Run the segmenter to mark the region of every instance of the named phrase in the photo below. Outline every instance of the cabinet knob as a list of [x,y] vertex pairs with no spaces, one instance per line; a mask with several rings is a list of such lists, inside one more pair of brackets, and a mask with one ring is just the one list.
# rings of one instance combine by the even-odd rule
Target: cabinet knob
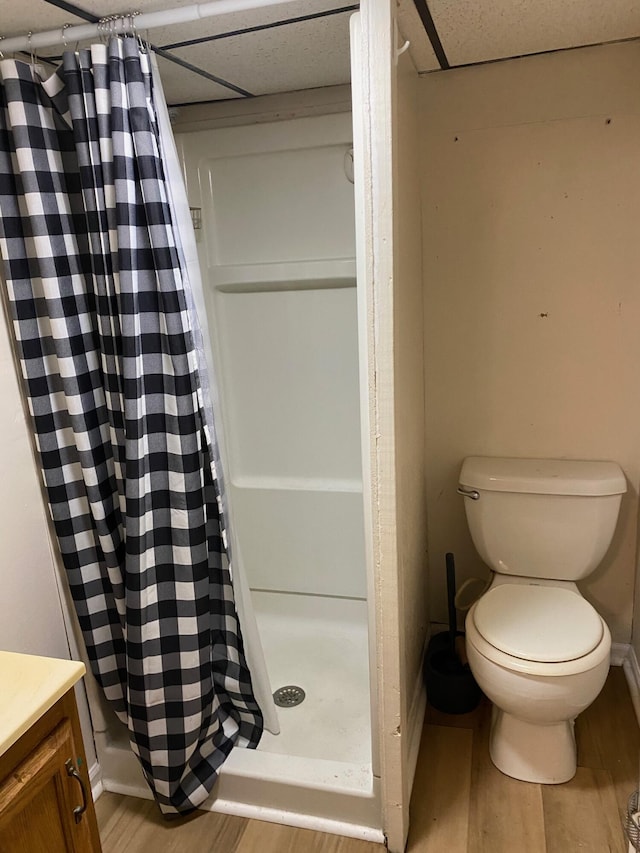
[[87,795],[84,783],[71,758],[65,762],[65,766],[68,776],[76,780],[80,787],[82,799],[82,804],[74,808],[73,812],[75,823],[78,824],[82,820],[82,816],[87,808]]

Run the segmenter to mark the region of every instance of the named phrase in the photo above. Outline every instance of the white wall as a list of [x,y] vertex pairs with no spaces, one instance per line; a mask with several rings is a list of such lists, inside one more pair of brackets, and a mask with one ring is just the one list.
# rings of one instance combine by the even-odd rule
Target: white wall
[[4,312],[0,312],[0,393],[2,400],[0,411],[0,468],[2,472],[2,487],[0,491],[0,540],[3,544],[2,557],[2,618],[0,622],[0,647],[4,650],[64,658],[70,657],[50,549],[45,515],[15,370]]
[[398,567],[401,595],[400,610],[404,631],[401,687],[407,702],[406,734],[404,738],[405,760],[405,801],[409,802],[417,753],[420,741],[425,700],[422,671],[423,656],[429,623],[427,552],[427,484],[430,474],[426,466],[424,438],[425,424],[424,312],[421,200],[421,186],[416,177],[420,170],[420,148],[418,95],[420,83],[407,53],[400,57],[396,79],[394,160],[394,356],[396,508]]
[[[0,305],[0,433],[0,470],[2,474],[0,493],[0,525],[2,593],[0,597],[0,650],[67,659],[71,657],[63,613],[66,603],[61,601],[56,580],[58,570],[51,549],[45,508],[32,449],[30,428],[27,424],[13,359],[10,338],[4,311]],[[76,690],[87,759],[90,769],[96,760],[84,689],[80,684]],[[0,278],[0,286],[5,286]]]
[[640,362],[640,168],[640,45],[634,43],[571,51],[426,76],[421,82],[424,221],[426,373],[429,545],[435,620],[444,620],[444,552],[455,551],[460,581],[470,575],[487,575],[468,536],[462,499],[455,492],[460,463],[468,454],[614,459],[624,468],[629,486],[613,546],[598,571],[582,585],[585,593],[609,623],[615,641],[629,642],[631,633],[640,473],[640,395],[638,389]]

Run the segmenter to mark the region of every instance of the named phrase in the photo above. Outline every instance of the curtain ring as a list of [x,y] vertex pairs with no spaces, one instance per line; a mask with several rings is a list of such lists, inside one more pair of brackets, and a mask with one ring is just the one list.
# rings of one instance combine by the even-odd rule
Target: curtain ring
[[27,35],[27,43],[30,59],[30,64],[34,67],[37,63],[37,57],[32,45],[32,40],[33,32],[29,31]]
[[66,29],[72,26],[72,24],[68,23],[66,23],[62,25],[61,32],[61,36],[63,44],[64,49],[66,50],[68,46],[66,38]]
[[133,36],[137,40],[138,46],[141,52],[146,52],[147,48],[140,33],[137,30],[137,26],[136,19],[141,13],[138,11],[134,11],[136,12],[131,13],[132,27]]
[[100,42],[103,44],[107,44],[107,38],[108,16],[104,16],[106,17],[100,19],[98,23],[98,29]]
[[102,28],[101,37],[101,41],[104,45],[108,44],[109,33],[110,21],[110,16],[106,16],[101,22],[101,30]]

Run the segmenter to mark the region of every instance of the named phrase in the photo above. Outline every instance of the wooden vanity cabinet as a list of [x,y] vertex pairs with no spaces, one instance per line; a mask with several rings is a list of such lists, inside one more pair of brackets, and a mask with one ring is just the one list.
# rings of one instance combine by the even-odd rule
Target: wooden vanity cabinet
[[0,757],[0,853],[99,853],[101,849],[73,689],[70,689]]

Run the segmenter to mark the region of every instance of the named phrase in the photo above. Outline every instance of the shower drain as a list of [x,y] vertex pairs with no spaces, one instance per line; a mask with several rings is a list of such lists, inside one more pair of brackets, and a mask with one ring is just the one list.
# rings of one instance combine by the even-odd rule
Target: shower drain
[[273,697],[275,704],[280,707],[292,707],[301,704],[305,698],[305,692],[301,687],[293,685],[288,685],[280,688],[274,692]]

